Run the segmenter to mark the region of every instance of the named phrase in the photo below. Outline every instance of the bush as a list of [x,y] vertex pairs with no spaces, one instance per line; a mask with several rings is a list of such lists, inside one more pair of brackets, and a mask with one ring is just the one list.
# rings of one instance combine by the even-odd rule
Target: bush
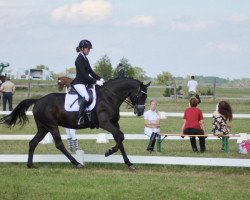
[[174,89],[172,88],[166,88],[163,94],[164,97],[169,97],[174,94]]

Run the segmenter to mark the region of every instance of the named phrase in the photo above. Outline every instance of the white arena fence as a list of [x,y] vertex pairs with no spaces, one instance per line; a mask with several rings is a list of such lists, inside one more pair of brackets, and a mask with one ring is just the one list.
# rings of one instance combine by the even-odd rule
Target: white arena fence
[[[218,158],[205,158],[185,157],[181,157],[159,156],[140,156],[128,155],[131,162],[135,164],[150,164],[173,165],[178,165],[213,166],[236,167],[250,167],[250,159],[240,159]],[[124,163],[123,159],[121,155],[112,155],[106,158],[104,155],[94,154],[85,154],[81,149],[73,155],[79,163],[85,165],[85,163]],[[68,163],[69,161],[64,155],[60,154],[47,155],[45,154],[39,155],[35,154],[32,162],[57,162],[61,163],[66,162]],[[24,155],[2,154],[0,157],[0,162],[6,163],[26,163],[29,155]]]
[[[208,166],[213,166],[236,167],[250,167],[250,159],[240,159],[218,158],[207,158],[185,157],[157,156],[141,156],[129,155],[130,162],[137,164],[150,164],[173,165],[185,165]],[[112,155],[106,158],[104,155],[94,154],[84,154],[84,151],[80,150],[73,155],[79,163],[85,165],[85,163],[124,163],[123,159],[121,155]],[[54,162],[58,163],[69,162],[69,161],[64,155],[60,154],[34,154],[34,162]],[[28,154],[0,154],[0,163],[26,163],[28,158]],[[113,139],[111,134],[101,133],[99,134],[79,134],[77,139],[82,139],[89,140],[94,139],[98,140],[98,136],[102,138],[98,141],[103,141],[108,142],[108,139]],[[34,135],[0,135],[0,140],[30,140]],[[148,139],[148,137],[142,134],[125,134],[125,139]],[[66,139],[66,135],[62,135],[62,139]]]
[[[156,156],[142,156],[128,155],[128,156],[132,163],[139,164],[150,164],[183,165],[210,166],[240,167],[250,167],[250,159],[241,159],[219,158],[207,158],[185,157]],[[82,164],[89,163],[124,163],[123,159],[121,155],[112,155],[106,158],[104,155],[92,154],[84,154],[84,151],[81,150],[76,152],[73,156]],[[41,155],[34,154],[34,162],[70,162],[64,155],[60,154],[39,154]],[[28,158],[28,154],[0,154],[0,162],[5,163],[26,163]],[[93,139],[108,142],[109,139],[113,139],[112,134],[101,133],[99,134],[78,134],[78,139],[93,140]],[[1,134],[0,136],[0,140],[31,140],[34,135],[27,135],[13,134],[9,135]],[[148,140],[148,137],[142,133],[143,134],[125,134],[125,140]],[[162,118],[173,117],[183,117],[183,113],[160,112]],[[234,114],[233,118],[241,118],[246,119],[250,118],[250,114]],[[126,117],[131,117],[135,116],[133,112],[121,112],[120,115]],[[11,113],[8,111],[0,111],[0,115],[5,115]],[[169,136],[168,139],[181,139],[180,137],[174,136]],[[204,113],[204,117],[212,117],[212,114],[208,113]],[[28,111],[26,115],[32,115],[32,111]],[[48,134],[47,140],[51,140],[51,136]],[[239,139],[239,137],[232,137],[229,139]],[[62,139],[66,139],[66,135],[62,135]],[[211,137],[208,139],[219,139],[216,137]],[[189,139],[186,136],[185,139]]]
[[[164,119],[168,117],[183,117],[184,113],[168,112],[160,112],[161,118]],[[250,119],[250,114],[233,114],[233,118],[236,119]],[[136,115],[132,112],[120,112],[120,116],[125,117],[135,117]],[[210,118],[212,117],[212,113],[203,113],[203,116],[206,118]],[[0,111],[0,115],[6,115],[12,113],[9,111]],[[32,111],[27,111],[26,113],[28,116],[33,115]]]

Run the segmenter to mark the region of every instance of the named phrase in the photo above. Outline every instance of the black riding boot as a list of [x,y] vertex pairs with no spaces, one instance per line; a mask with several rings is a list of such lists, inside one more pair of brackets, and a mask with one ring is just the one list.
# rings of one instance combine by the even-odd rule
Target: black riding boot
[[80,106],[78,115],[77,124],[79,125],[83,125],[84,123],[84,116],[87,105],[87,100],[86,102],[85,98],[83,98],[79,100],[80,102]]
[[199,137],[200,151],[202,152],[206,151],[205,142],[205,137]]
[[151,152],[152,151],[154,150],[154,147],[156,140],[157,133],[152,133],[150,139],[148,146],[146,150]]
[[193,151],[196,152],[198,151],[196,143],[196,141],[195,137],[190,137],[190,140],[192,148]]

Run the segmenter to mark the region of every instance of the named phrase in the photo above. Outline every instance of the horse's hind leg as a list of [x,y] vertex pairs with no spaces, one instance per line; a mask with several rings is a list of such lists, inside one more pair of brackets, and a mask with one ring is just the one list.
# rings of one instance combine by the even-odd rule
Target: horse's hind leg
[[47,133],[47,131],[41,128],[38,128],[38,132],[37,133],[29,143],[29,150],[28,159],[27,166],[28,168],[32,168],[33,166],[33,157],[34,151],[40,141],[44,138]]
[[80,168],[85,167],[81,164],[68,152],[63,143],[59,132],[58,127],[55,128],[51,129],[50,131],[54,140],[56,148],[60,150],[71,162],[74,165],[78,168]]

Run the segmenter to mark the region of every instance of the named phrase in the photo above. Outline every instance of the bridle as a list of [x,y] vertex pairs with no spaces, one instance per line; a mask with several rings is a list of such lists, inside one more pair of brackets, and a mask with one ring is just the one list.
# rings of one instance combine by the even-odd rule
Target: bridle
[[[128,106],[131,106],[128,108],[132,109],[130,108],[135,108],[135,106],[141,106],[138,104],[139,100],[139,94],[142,93],[147,95],[147,92],[144,92],[141,88],[140,86],[139,86],[137,94],[134,96],[133,97],[131,100],[127,100],[127,98],[124,100],[125,104],[126,102]],[[104,85],[103,84],[103,88],[104,88],[110,92],[117,97],[118,97],[118,99],[122,100],[121,97],[114,92]],[[135,104],[132,103],[135,102]]]

